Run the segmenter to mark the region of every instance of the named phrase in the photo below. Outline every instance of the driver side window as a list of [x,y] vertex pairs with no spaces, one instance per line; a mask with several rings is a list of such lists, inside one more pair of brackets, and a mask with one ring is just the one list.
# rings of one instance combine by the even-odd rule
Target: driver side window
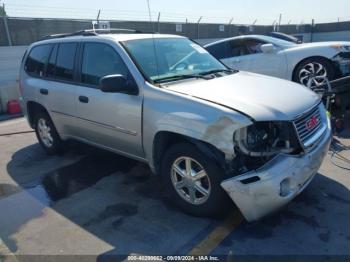
[[243,41],[239,40],[233,40],[229,42],[228,49],[228,57],[234,57],[243,56],[249,54],[247,49],[246,48]]
[[260,40],[254,39],[245,39],[247,40],[243,40],[243,44],[245,47],[247,51],[247,54],[255,54],[262,53],[261,46],[265,44],[267,44],[266,43]]
[[98,86],[101,78],[108,75],[120,74],[130,79],[130,75],[128,70],[122,59],[119,55],[111,46],[101,43],[85,43],[83,53],[83,58],[81,72],[81,82],[89,85]]

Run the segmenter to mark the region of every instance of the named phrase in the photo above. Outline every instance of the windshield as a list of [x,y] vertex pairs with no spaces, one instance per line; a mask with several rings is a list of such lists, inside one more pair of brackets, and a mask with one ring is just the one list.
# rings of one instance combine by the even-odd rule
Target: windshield
[[186,76],[201,76],[207,73],[218,71],[224,71],[228,69],[211,55],[202,47],[186,38],[156,38],[152,39],[144,39],[132,40],[123,42],[124,46],[137,64],[145,76],[150,80],[154,82],[159,82],[163,79],[169,79],[186,78]]

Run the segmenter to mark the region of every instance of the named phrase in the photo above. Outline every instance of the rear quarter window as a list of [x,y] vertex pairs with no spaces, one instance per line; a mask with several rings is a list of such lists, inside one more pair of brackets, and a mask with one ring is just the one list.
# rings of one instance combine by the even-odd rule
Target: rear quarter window
[[45,66],[49,57],[52,46],[53,45],[47,44],[45,45],[41,45],[33,47],[30,52],[26,60],[24,69],[28,74],[36,76],[41,77],[44,75]]

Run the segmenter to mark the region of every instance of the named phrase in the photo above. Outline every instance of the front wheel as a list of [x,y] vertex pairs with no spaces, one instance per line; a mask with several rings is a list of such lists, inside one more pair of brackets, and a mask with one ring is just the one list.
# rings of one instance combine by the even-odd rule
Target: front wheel
[[230,202],[229,197],[220,185],[224,177],[224,173],[222,169],[217,166],[213,160],[209,158],[197,149],[194,145],[188,144],[179,144],[172,146],[165,154],[161,166],[161,172],[164,185],[171,198],[174,203],[187,213],[197,216],[208,216],[215,217],[220,216],[227,211],[227,206]]
[[324,78],[327,77],[329,81],[333,80],[335,76],[335,71],[333,66],[331,62],[324,58],[320,58],[316,57],[317,58],[313,58],[307,59],[299,64],[295,70],[293,77],[293,81],[301,84],[308,87],[313,88],[325,84],[326,82]]

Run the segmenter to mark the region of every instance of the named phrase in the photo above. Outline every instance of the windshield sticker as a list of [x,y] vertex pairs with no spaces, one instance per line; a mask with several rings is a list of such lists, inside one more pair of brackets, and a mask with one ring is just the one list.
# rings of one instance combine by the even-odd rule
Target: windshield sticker
[[205,49],[200,46],[196,44],[191,44],[192,47],[199,53],[203,54],[208,53]]

